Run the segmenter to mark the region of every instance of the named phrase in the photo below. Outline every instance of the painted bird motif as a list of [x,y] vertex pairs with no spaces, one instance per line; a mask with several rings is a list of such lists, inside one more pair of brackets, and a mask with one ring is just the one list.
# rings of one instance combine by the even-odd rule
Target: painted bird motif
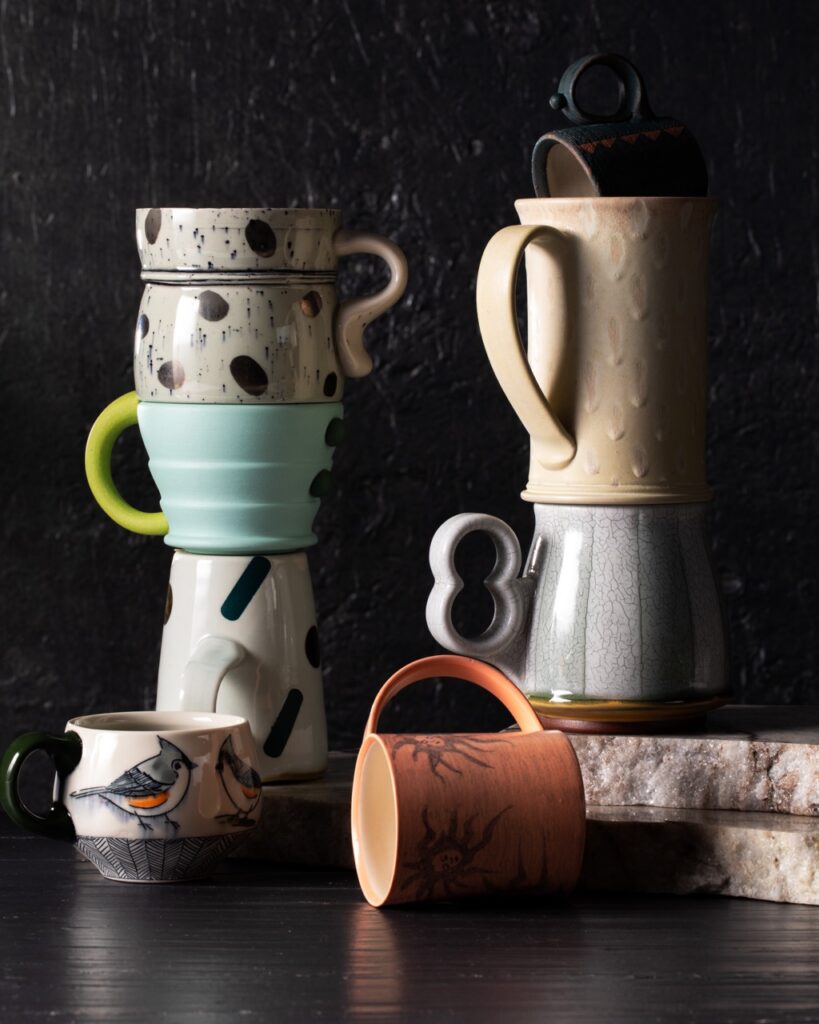
[[257,771],[248,763],[238,757],[233,748],[232,737],[228,736],[221,746],[216,765],[223,787],[229,799],[238,813],[220,816],[221,821],[250,828],[254,823],[249,817],[258,804],[262,794],[262,781]]
[[70,794],[75,798],[99,796],[125,812],[134,815],[142,828],[149,831],[154,829],[147,819],[157,819],[162,818],[176,830],[180,825],[168,816],[183,800],[188,790],[192,769],[197,766],[175,745],[162,737],[157,737],[160,749],[158,754],[139,763],[122,774],[107,786],[82,789]]

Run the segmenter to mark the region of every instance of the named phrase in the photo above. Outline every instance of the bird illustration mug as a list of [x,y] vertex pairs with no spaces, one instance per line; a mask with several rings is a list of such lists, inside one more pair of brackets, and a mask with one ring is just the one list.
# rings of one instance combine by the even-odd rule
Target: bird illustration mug
[[[38,835],[70,841],[105,877],[121,881],[158,882],[180,881],[207,875],[259,821],[262,791],[253,740],[247,721],[237,716],[203,713],[140,711],[79,716],[68,721],[63,735],[34,732],[19,737],[9,746],[0,762],[0,805],[17,824]],[[19,791],[19,774],[27,757],[40,749],[52,757],[56,770],[53,805],[45,817],[26,808]]]
[[[478,661],[451,655],[440,655],[417,660],[398,671],[384,684],[373,703],[355,768],[351,824],[356,871],[364,895],[372,906],[507,892],[561,893],[571,891],[580,875],[585,838],[585,801],[581,772],[572,745],[562,733],[545,730],[524,694],[497,669]],[[484,734],[406,735],[377,734],[379,715],[394,696],[412,683],[436,677],[453,677],[475,683],[500,700],[514,718],[521,731]]]

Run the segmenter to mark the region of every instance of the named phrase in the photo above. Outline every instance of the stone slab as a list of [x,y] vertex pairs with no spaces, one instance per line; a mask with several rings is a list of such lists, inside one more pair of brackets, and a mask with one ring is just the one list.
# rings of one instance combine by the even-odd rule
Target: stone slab
[[[819,905],[819,819],[815,816],[725,810],[588,805],[587,848],[580,885],[585,889],[679,894],[708,893],[775,901]],[[350,830],[350,794],[355,755],[333,754],[324,780],[266,786],[261,824],[242,847],[239,856],[286,864],[354,868]]]
[[819,816],[819,707],[745,706],[728,706],[708,715],[707,730],[701,733],[654,735],[570,735],[582,769],[589,804],[747,811]]

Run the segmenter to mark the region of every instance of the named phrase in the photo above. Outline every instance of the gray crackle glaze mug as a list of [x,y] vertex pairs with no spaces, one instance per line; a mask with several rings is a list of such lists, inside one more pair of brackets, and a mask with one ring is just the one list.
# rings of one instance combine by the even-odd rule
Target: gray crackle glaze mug
[[[508,524],[490,515],[465,513],[449,519],[437,531],[430,547],[430,564],[435,580],[426,609],[427,624],[434,638],[448,650],[488,661],[514,680],[535,706],[586,701],[668,702],[705,700],[724,693],[726,660],[721,607],[706,541],[704,503],[669,505],[581,506],[535,504],[535,534],[523,574],[519,576],[522,549]],[[455,553],[460,540],[473,531],[486,531],[496,548],[496,564],[485,582],[494,602],[494,618],[482,636],[464,638],[452,624],[452,606],[464,583],[455,568]]]

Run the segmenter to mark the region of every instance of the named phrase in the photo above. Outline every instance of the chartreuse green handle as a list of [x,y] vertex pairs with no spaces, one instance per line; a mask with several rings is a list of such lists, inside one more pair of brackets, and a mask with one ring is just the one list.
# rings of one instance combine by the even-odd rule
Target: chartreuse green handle
[[168,533],[169,525],[164,512],[147,512],[136,509],[123,498],[113,481],[111,469],[111,458],[114,445],[119,436],[126,428],[137,425],[139,400],[136,392],[132,391],[118,398],[108,405],[98,417],[92,427],[88,437],[85,453],[85,472],[92,494],[105,513],[117,524],[132,532],[145,535],[162,536]]
[[45,818],[34,814],[22,802],[19,792],[19,775],[25,761],[30,754],[39,750],[45,751],[53,760],[58,777],[62,780],[76,768],[82,756],[82,741],[77,733],[70,731],[61,736],[40,732],[34,732],[22,735],[11,743],[0,762],[0,805],[9,817],[18,825],[38,835],[71,841],[75,840],[75,832],[69,812],[61,802],[54,802]]

